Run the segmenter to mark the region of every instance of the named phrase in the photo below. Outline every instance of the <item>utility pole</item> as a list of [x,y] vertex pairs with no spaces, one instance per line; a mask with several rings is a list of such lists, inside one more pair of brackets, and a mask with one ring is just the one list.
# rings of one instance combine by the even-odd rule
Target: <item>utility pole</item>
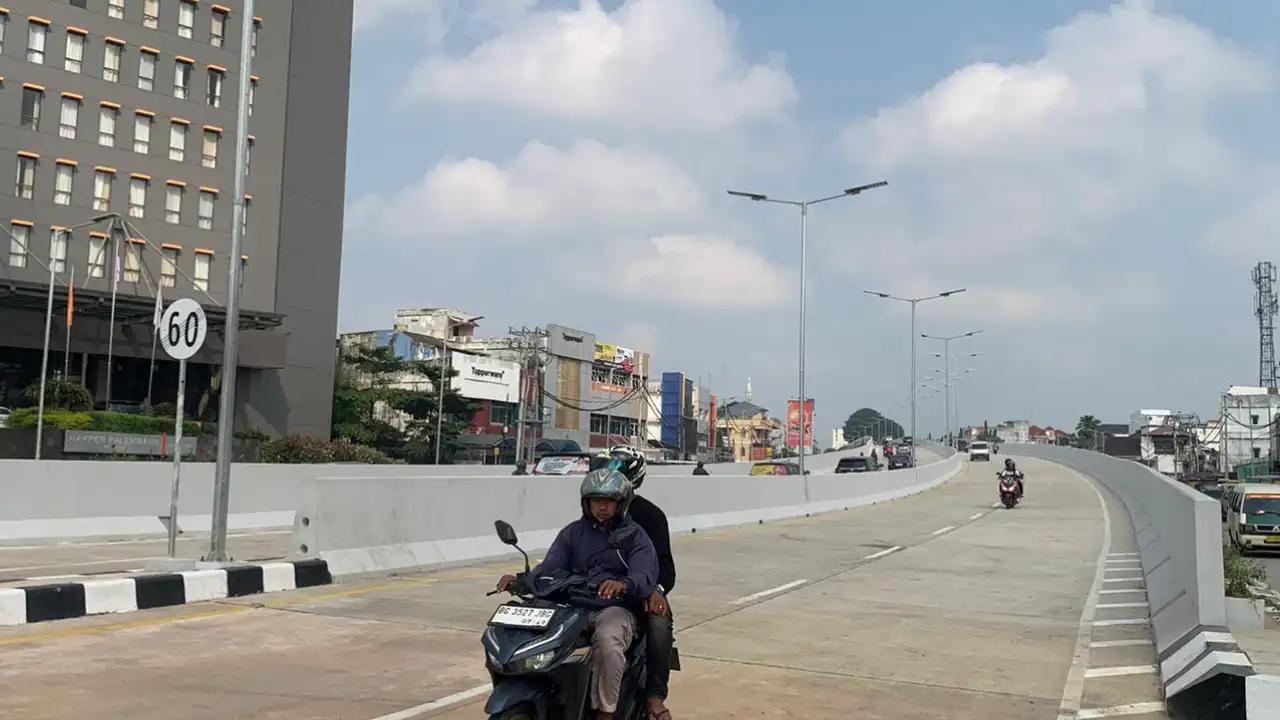
[[[516,422],[517,430],[516,461],[524,459],[527,427],[532,424],[540,427],[543,421],[541,415],[541,373],[546,364],[545,345],[549,335],[543,328],[522,326],[518,329],[510,325],[508,334],[511,338],[511,348],[517,352],[522,375],[521,384],[521,396],[517,405]],[[530,420],[528,411],[531,404],[537,412],[536,419]],[[527,445],[531,447],[536,444],[530,441]]]

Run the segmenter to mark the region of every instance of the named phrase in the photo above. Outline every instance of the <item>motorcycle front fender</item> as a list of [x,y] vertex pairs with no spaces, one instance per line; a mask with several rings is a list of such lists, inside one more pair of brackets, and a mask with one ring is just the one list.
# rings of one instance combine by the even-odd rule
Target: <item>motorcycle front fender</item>
[[528,702],[534,705],[538,718],[549,718],[549,688],[547,683],[523,678],[503,677],[496,684],[484,708],[484,712],[491,716],[497,715],[523,702]]

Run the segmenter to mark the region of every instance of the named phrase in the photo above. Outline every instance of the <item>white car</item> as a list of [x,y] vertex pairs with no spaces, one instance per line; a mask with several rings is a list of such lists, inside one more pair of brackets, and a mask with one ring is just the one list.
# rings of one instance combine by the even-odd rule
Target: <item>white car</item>
[[11,417],[11,412],[9,408],[0,406],[0,428],[7,428]]
[[969,444],[969,457],[970,461],[975,461],[980,460],[989,462],[991,459],[991,449],[989,443],[985,441],[976,441]]

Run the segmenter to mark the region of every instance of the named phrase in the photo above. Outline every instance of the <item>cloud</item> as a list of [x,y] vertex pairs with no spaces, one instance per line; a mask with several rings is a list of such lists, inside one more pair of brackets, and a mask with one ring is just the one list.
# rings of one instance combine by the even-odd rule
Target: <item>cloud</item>
[[1249,54],[1181,17],[1156,13],[1148,0],[1129,0],[1102,12],[1085,13],[1048,33],[1043,56],[1029,62],[1009,64],[976,62],[955,72],[915,98],[849,125],[840,140],[849,158],[864,171],[890,177],[892,197],[869,196],[859,208],[858,222],[873,229],[873,236],[896,239],[844,253],[845,268],[889,270],[901,285],[920,288],[925,295],[966,283],[972,289],[960,304],[979,316],[1012,325],[1077,323],[1109,306],[1135,311],[1151,304],[1127,301],[1150,296],[1150,279],[1138,274],[1090,283],[1079,278],[1097,275],[1098,261],[1134,239],[1117,237],[1118,228],[1191,188],[1210,188],[1229,182],[1246,160],[1214,133],[1212,111],[1233,100],[1256,96],[1270,87],[1269,69]]
[[418,100],[490,107],[558,120],[588,121],[620,128],[665,128],[716,131],[747,121],[775,119],[783,115],[796,101],[796,89],[789,74],[776,63],[751,63],[743,58],[735,40],[735,28],[712,0],[629,0],[612,13],[602,9],[598,0],[581,0],[579,9],[530,11],[517,24],[507,17],[506,30],[461,57],[432,55],[413,71],[408,93]]
[[1202,242],[1201,250],[1207,254],[1234,262],[1244,261],[1249,262],[1273,258],[1275,254],[1275,233],[1280,224],[1280,171],[1273,170],[1269,179],[1262,181],[1262,187],[1255,195],[1247,200],[1239,211],[1213,224],[1207,232]]
[[642,151],[607,146],[595,141],[581,140],[564,151],[535,140],[526,144],[517,156],[504,165],[476,158],[441,162],[413,186],[386,196],[366,196],[356,203],[351,213],[355,223],[398,237],[423,237],[496,236],[513,240],[543,238],[550,234],[582,236],[651,227],[693,216],[702,206],[703,190],[677,166],[662,157]]
[[362,33],[390,24],[398,26],[414,25],[426,28],[429,42],[433,44],[438,43],[448,32],[458,11],[458,0],[355,0],[353,23],[353,32]]
[[730,239],[712,234],[673,234],[657,236],[638,246],[634,243],[616,243],[603,263],[605,267],[626,268],[623,272],[588,275],[591,288],[613,291],[617,297],[659,305],[688,307],[707,310],[756,311],[776,308],[790,299],[789,283],[782,270],[772,265],[756,251]]

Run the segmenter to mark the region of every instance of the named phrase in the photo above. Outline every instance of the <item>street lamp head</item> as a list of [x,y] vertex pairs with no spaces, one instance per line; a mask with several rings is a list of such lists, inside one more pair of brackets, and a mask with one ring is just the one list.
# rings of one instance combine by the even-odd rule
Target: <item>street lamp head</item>
[[739,191],[728,190],[727,193],[733,196],[741,197],[756,201],[764,201],[768,199],[767,195],[756,193],[751,193]]
[[962,293],[966,292],[967,288],[962,288],[960,289],[952,290],[940,293],[939,292],[939,297],[948,297]]
[[887,186],[887,181],[880,181],[878,182],[849,188],[844,191],[844,194],[850,196],[857,195],[869,190]]
[[975,336],[975,335],[983,333],[985,331],[980,329],[981,330],[977,330],[966,333],[963,337],[968,337]]
[[863,289],[863,293],[878,297],[888,299],[892,297],[887,293],[880,292],[867,289]]

